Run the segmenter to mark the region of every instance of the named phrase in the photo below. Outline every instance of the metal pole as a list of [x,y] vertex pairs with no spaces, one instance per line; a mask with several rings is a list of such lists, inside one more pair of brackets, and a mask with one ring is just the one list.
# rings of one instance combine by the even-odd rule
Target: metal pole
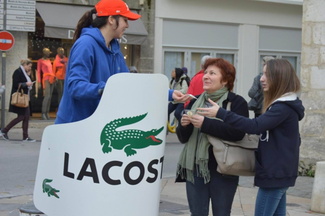
[[[1,98],[1,128],[2,130],[5,126],[5,99],[6,91],[4,91]],[[4,51],[2,51],[2,85],[5,85],[6,83],[6,52]],[[4,5],[3,22],[3,30],[6,30],[6,17],[7,1],[4,1]],[[7,85],[6,88],[8,88]]]
[[[6,92],[4,91],[1,98],[1,128],[2,130],[5,126],[5,98]],[[6,81],[6,52],[4,51],[2,51],[2,85],[5,85]],[[8,88],[7,85],[6,88]]]

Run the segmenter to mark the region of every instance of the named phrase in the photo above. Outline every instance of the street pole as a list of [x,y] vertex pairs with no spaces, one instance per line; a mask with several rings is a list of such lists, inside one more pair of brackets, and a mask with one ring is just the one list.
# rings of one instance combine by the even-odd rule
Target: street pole
[[[1,128],[2,130],[5,126],[5,100],[6,90],[4,90],[3,94],[2,92],[1,103]],[[4,51],[2,51],[2,85],[5,85],[6,83],[6,52]],[[4,1],[3,19],[3,30],[7,29],[6,28],[6,3],[8,2]],[[7,89],[7,86],[6,87]]]
[[[5,126],[5,94],[6,96],[5,90],[2,94],[1,101],[1,128],[2,130]],[[6,52],[4,51],[2,51],[2,85],[5,85],[6,79]]]

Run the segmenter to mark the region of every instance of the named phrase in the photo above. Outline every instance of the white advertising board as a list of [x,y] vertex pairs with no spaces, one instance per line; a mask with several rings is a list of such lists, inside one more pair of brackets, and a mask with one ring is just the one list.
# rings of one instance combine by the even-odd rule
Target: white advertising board
[[166,76],[161,74],[141,74],[121,73],[113,76],[108,80],[98,107],[94,114],[88,118],[74,123],[52,125],[45,128],[42,139],[33,199],[36,207],[49,216],[69,216],[73,215],[84,216],[94,215],[99,216],[109,215],[124,216],[153,216],[158,215],[159,209],[160,187],[165,145],[168,97],[168,80]]

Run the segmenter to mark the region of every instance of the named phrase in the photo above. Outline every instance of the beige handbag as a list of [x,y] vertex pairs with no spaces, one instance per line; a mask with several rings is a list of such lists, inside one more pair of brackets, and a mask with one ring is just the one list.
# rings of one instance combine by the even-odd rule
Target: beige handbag
[[24,92],[22,88],[21,90],[21,86],[20,83],[18,88],[17,91],[12,94],[11,103],[11,105],[18,107],[25,108],[29,106],[29,98],[28,94],[24,94]]
[[[228,175],[245,176],[255,176],[255,152],[258,146],[259,136],[255,135],[246,134],[242,140],[238,141],[228,141],[224,140],[208,135],[207,136],[209,143],[213,146],[213,150],[214,156],[218,164],[217,169],[219,173]],[[230,110],[230,101],[227,105],[227,110]]]
[[231,141],[222,140],[213,136],[207,135],[209,142],[213,147],[213,152],[216,160],[218,164],[217,169],[219,173],[228,175],[245,176],[255,176],[255,152],[258,146],[259,135],[252,135],[246,134],[244,138],[240,141],[235,142]]

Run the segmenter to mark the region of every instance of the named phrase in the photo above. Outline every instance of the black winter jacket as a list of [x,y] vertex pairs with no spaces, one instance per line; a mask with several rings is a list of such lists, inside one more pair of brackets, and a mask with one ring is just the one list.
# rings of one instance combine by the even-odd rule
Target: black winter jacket
[[[22,108],[11,105],[11,95],[15,92],[17,91],[19,84],[21,84],[21,88],[22,88],[25,94],[28,94],[28,87],[26,84],[27,80],[21,68],[20,67],[14,71],[12,78],[12,88],[9,103],[9,112],[17,113],[19,115],[24,115],[27,108]],[[29,107],[28,108],[29,110]]]
[[[226,140],[233,141],[237,141],[241,140],[246,133],[233,127],[229,124],[223,122],[219,120],[207,118],[205,116],[200,132],[217,137]],[[229,101],[231,103],[230,110],[242,116],[247,117],[249,116],[248,108],[246,100],[242,97],[232,92],[229,92],[228,97],[223,103],[223,107],[226,108]],[[184,127],[179,124],[176,131],[178,138],[181,143],[186,143],[189,139],[192,133],[193,129],[193,125],[191,124],[185,127]],[[210,145],[209,152],[209,168],[210,172],[216,172],[217,164],[213,154],[212,147]],[[196,100],[191,100],[190,104],[185,109],[190,109]]]

